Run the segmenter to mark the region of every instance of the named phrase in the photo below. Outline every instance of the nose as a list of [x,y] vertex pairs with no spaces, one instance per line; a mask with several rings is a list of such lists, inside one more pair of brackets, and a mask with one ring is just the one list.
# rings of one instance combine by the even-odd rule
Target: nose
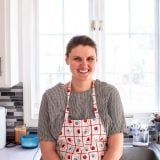
[[81,61],[83,62],[80,64],[84,67],[87,67],[88,65],[87,59],[86,61],[85,59]]

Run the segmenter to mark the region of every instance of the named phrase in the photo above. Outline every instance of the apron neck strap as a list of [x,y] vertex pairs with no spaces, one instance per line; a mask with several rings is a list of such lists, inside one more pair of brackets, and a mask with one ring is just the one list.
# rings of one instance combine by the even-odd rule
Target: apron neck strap
[[[67,86],[67,92],[68,98],[70,98],[71,92],[71,81],[70,81]],[[93,80],[91,85],[92,91],[92,95],[95,95],[95,81]]]
[[[91,87],[92,89],[92,93],[93,103],[93,107],[92,105],[93,110],[95,113],[98,112],[96,100],[95,86],[95,82],[93,79]],[[66,112],[69,112],[70,107],[69,106],[69,101],[71,93],[71,82],[69,82],[67,88],[67,103]]]

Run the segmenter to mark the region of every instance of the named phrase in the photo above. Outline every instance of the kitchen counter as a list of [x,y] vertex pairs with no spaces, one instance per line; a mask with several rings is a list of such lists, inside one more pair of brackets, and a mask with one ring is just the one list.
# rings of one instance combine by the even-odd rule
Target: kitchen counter
[[[0,160],[40,160],[41,154],[40,149],[39,147],[34,149],[25,149],[20,146],[22,145],[17,145],[17,146],[10,148],[6,148],[0,149]],[[123,155],[120,160],[158,160],[155,155],[154,152],[146,147],[133,147],[132,145],[128,144],[129,145],[124,145],[124,150]]]
[[0,160],[40,160],[41,154],[39,147],[34,149],[25,149],[20,146],[22,145],[17,145],[17,146],[10,148],[4,148],[0,149]]

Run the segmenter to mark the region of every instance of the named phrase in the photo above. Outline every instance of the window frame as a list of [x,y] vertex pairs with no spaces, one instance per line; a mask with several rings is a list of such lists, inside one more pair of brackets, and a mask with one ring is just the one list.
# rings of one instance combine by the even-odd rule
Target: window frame
[[[23,37],[22,42],[23,64],[23,73],[24,101],[24,122],[25,122],[27,126],[33,126],[33,127],[38,125],[38,120],[33,117],[32,114],[35,105],[37,105],[37,100],[35,95],[39,93],[36,92],[38,88],[36,82],[38,79],[38,62],[35,67],[34,62],[38,55],[38,33],[37,29],[38,19],[35,17],[38,17],[38,11],[36,6],[38,5],[38,0],[22,0],[24,1],[20,3],[19,7],[22,7],[20,14],[21,14],[21,20],[22,34],[21,36]],[[156,42],[155,46],[156,50],[155,52],[156,68],[156,88],[157,109],[160,110],[159,105],[160,107],[160,82],[159,84],[160,76],[160,54],[159,56],[160,48],[160,40],[159,42],[160,36],[159,28],[160,24],[160,5],[158,0],[155,0],[155,12],[157,16],[154,18],[156,18],[155,22],[158,22],[154,25],[156,26],[155,30],[156,30],[155,36],[156,38]],[[98,31],[93,32],[92,33],[90,29],[90,35],[99,43],[104,40],[103,33],[103,31],[99,33],[98,32]],[[94,8],[96,3],[100,5],[98,0],[95,0],[95,5],[92,0],[90,3],[93,8],[89,10],[92,12],[97,8]],[[98,68],[98,72],[101,73],[101,68],[103,67],[103,63],[101,63]],[[101,17],[103,21],[104,19],[103,15],[99,15],[96,19],[96,20],[100,18]],[[138,114],[134,113],[136,114],[129,114],[125,116],[135,116]],[[150,113],[141,113],[147,117]],[[104,6],[102,3],[102,14],[104,11]],[[101,78],[101,74],[96,77]],[[102,48],[105,46],[101,46]]]
[[156,14],[155,19],[155,43],[156,41],[155,46],[155,64],[156,68],[155,66],[156,71],[155,74],[156,72],[155,76],[156,82],[155,81],[156,85],[155,91],[156,93],[156,104],[158,105],[157,107],[159,112],[160,110],[160,27],[159,29],[160,25],[160,4],[159,0],[155,0],[155,16]]
[[23,0],[19,5],[20,9],[21,7],[21,19],[22,33],[21,37],[23,37],[22,41],[23,67],[22,66],[23,73],[22,78],[23,76],[23,93],[24,101],[23,99],[24,111],[24,121],[27,126],[33,127],[38,125],[38,119],[34,119],[32,115],[33,110],[35,105],[37,104],[35,95],[37,94],[36,91],[36,78],[38,78],[38,74],[36,70],[38,66],[33,63],[36,59],[38,49],[37,46],[37,29],[36,31],[37,23],[37,17],[36,19],[37,13],[37,6],[38,2],[37,0],[31,1],[33,0]]

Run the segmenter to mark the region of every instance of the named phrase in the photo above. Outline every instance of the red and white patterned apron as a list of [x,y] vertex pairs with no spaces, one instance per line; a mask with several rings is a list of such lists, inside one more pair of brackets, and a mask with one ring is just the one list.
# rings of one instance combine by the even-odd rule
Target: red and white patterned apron
[[100,117],[98,113],[98,110],[96,102],[95,92],[94,81],[92,84],[93,110],[95,114],[95,118],[90,119],[74,120],[70,120],[68,119],[69,115],[69,108],[70,110],[69,104],[69,100],[71,92],[71,82],[68,86],[67,99],[67,104],[65,112],[65,116],[63,125],[61,133],[58,138],[57,143],[56,149],[59,156],[61,160],[102,160],[105,152],[107,149],[107,136],[103,125],[102,124]]

